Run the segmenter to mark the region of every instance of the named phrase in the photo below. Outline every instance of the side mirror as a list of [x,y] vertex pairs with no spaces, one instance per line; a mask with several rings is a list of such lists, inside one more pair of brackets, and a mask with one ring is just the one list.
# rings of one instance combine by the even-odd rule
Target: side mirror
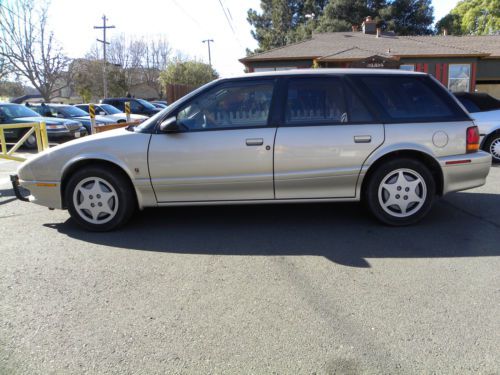
[[107,114],[103,111],[99,111],[98,114],[98,115],[102,115],[103,116]]
[[189,130],[185,125],[177,123],[177,121],[176,117],[171,117],[163,121],[160,125],[160,131],[166,133],[175,133],[184,132]]

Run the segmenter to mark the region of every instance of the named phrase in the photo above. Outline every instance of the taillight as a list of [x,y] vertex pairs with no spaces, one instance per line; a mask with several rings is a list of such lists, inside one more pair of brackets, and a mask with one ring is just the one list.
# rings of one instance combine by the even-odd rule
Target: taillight
[[466,149],[467,153],[470,153],[475,152],[479,150],[480,136],[479,131],[477,126],[473,126],[468,128],[467,127],[466,138]]

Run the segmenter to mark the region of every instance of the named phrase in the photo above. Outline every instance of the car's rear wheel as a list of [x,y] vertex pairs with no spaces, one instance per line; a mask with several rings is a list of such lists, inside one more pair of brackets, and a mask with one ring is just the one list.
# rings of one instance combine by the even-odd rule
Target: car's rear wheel
[[493,162],[498,163],[500,163],[500,132],[497,132],[489,136],[484,145],[484,150],[492,155]]
[[433,175],[425,165],[417,160],[409,159],[400,159],[387,162],[382,165],[374,171],[369,180],[365,192],[365,198],[370,209],[376,218],[389,225],[398,226],[407,225],[415,223],[422,219],[429,211],[435,196],[435,183]]
[[78,171],[70,177],[65,190],[65,201],[71,216],[73,220],[86,229],[94,231],[108,231],[118,228],[126,223],[132,215],[136,206],[136,202],[130,182],[123,174],[113,168],[108,168],[100,166],[90,166]]

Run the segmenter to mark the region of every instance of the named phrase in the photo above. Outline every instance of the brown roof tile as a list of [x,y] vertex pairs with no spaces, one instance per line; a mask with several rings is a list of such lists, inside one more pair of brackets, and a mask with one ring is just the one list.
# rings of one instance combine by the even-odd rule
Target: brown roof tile
[[245,62],[267,60],[319,58],[331,60],[335,60],[336,55],[338,59],[361,58],[376,55],[399,57],[404,56],[483,56],[500,57],[500,36],[391,36],[385,35],[378,37],[360,32],[338,32],[332,33],[313,34],[312,39],[282,47],[244,58],[239,61]]

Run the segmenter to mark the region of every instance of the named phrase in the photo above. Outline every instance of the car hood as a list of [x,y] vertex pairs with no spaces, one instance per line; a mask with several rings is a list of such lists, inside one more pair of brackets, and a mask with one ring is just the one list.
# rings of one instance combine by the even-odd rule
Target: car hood
[[[147,149],[151,134],[133,132],[122,128],[73,140],[51,148],[39,154],[25,162],[19,167],[17,172],[21,180],[34,181],[60,181],[66,169],[75,162],[86,160],[103,160],[119,166],[132,176],[139,178],[149,178],[147,163]],[[136,168],[140,173],[135,172]]]
[[75,121],[70,119],[61,118],[43,117],[39,117],[35,116],[33,117],[27,117],[17,118],[13,120],[17,123],[30,123],[37,122],[35,123],[42,122],[42,121],[46,123],[46,125],[62,125],[67,124],[74,125],[79,124],[79,121]]

